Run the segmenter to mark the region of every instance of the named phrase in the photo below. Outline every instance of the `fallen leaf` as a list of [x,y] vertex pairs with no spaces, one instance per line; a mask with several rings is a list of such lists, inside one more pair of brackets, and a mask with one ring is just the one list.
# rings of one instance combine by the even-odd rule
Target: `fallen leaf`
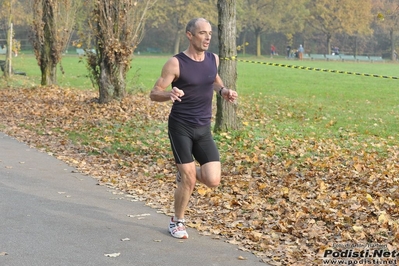
[[369,193],[368,195],[367,193],[366,198],[369,203],[372,203],[373,201],[373,199],[371,195]]
[[378,218],[379,225],[380,224],[385,224],[389,222],[389,218],[387,214],[384,212],[380,214]]
[[104,256],[108,257],[112,257],[112,258],[120,256],[121,253],[113,253],[109,254],[104,254]]
[[131,215],[126,215],[129,217],[133,217],[131,218],[137,217],[141,218],[140,217],[150,216],[151,215],[147,213],[145,214]]
[[363,230],[363,226],[353,226],[353,228],[355,232],[359,232]]

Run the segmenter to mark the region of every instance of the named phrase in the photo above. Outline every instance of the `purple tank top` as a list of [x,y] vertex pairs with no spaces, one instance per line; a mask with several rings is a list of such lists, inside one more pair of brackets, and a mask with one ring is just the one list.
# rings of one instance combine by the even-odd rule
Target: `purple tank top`
[[202,62],[194,61],[182,52],[174,56],[178,59],[180,72],[179,77],[176,81],[172,82],[172,86],[180,89],[184,91],[185,95],[181,98],[182,102],[175,101],[171,111],[170,116],[177,121],[198,126],[208,125],[211,123],[212,111],[213,86],[217,73],[217,69],[216,60],[214,54],[209,52],[205,52],[205,58]]

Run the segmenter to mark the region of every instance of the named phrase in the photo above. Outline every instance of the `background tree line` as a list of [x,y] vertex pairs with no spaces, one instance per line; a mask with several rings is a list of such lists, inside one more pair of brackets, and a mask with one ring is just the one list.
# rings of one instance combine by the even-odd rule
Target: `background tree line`
[[[331,47],[338,46],[345,54],[366,55],[381,55],[387,58],[393,58],[393,52],[399,44],[397,36],[399,23],[399,2],[395,0],[366,0],[360,2],[355,0],[237,0],[237,44],[249,44],[238,52],[258,55],[269,55],[271,43],[276,46],[279,53],[284,54],[287,44],[296,49],[302,43],[308,53],[316,53],[331,54]],[[206,1],[197,2],[190,1],[175,0],[170,2],[157,4],[157,9],[153,14],[171,14],[161,22],[156,15],[146,27],[146,35],[139,47],[138,51],[145,51],[150,46],[166,53],[177,53],[176,44],[185,41],[177,38],[175,31],[183,26],[178,24],[179,19],[185,21],[187,17],[205,15],[216,25],[217,13],[216,6]],[[173,7],[176,13],[162,13],[169,7]],[[213,49],[217,50],[217,45],[213,45]],[[185,11],[179,10],[176,6],[184,9]],[[203,12],[204,8],[209,11]]]
[[[303,43],[307,53],[331,53],[331,47],[336,46],[340,48],[341,53],[363,55],[381,55],[387,58],[393,58],[393,52],[399,45],[397,36],[399,27],[399,4],[397,0],[365,0],[360,2],[355,0],[237,0],[237,44],[249,43],[238,52],[259,55],[267,55],[271,44],[276,45],[278,53],[283,54],[288,44],[294,48]],[[148,11],[148,18],[145,24],[145,34],[135,51],[147,52],[147,47],[149,52],[177,53],[186,43],[183,32],[186,23],[190,18],[201,16],[208,18],[213,24],[217,26],[217,0],[196,1],[190,0],[170,0],[168,1],[158,1],[152,9]],[[35,11],[32,7],[32,0],[15,0],[13,12],[14,21],[15,39],[21,42],[21,50],[32,50],[31,42],[29,39],[32,19]],[[74,50],[73,44],[83,36],[89,34],[87,22],[90,15],[87,5],[93,5],[95,1],[86,1],[84,5],[80,5],[73,29],[71,40],[67,44],[67,48]],[[1,7],[0,32],[0,44],[4,46],[7,34],[9,8],[4,8],[10,0],[0,0]],[[217,39],[212,47],[213,51],[217,51]]]

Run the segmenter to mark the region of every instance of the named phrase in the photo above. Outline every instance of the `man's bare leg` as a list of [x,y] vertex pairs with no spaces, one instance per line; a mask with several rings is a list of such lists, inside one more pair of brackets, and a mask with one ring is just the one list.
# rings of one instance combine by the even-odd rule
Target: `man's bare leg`
[[221,178],[221,167],[220,162],[210,162],[205,164],[200,167],[196,167],[194,162],[190,163],[184,164],[177,164],[180,176],[180,182],[177,182],[177,188],[175,191],[175,201],[174,205],[175,209],[175,217],[178,219],[184,219],[184,213],[189,201],[197,180],[202,183],[209,187],[216,187],[219,185]]
[[171,218],[169,226],[169,231],[173,237],[183,239],[187,239],[188,237],[184,223],[184,214],[197,180],[201,182],[210,187],[216,187],[220,182],[221,171],[220,170],[220,162],[210,162],[201,166],[202,167],[197,167],[193,161],[192,163],[182,164],[177,164],[179,172],[177,178],[177,186],[174,197],[175,216]]
[[177,165],[179,173],[179,179],[178,177],[177,187],[175,191],[174,197],[175,217],[178,219],[184,219],[184,213],[190,199],[190,197],[194,189],[196,181],[196,167],[194,162],[190,163]]
[[213,162],[210,162],[205,164],[200,167],[197,167],[196,178],[198,181],[202,183],[211,188],[216,187],[220,184],[221,178],[221,163],[217,161]]

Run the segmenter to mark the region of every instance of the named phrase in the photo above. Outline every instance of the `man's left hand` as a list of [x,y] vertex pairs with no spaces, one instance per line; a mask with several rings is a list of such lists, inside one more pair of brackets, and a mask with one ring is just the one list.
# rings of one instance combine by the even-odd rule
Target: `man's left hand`
[[222,91],[222,95],[224,99],[232,103],[234,103],[236,100],[238,96],[237,92],[233,90],[229,89],[224,89],[224,91]]

